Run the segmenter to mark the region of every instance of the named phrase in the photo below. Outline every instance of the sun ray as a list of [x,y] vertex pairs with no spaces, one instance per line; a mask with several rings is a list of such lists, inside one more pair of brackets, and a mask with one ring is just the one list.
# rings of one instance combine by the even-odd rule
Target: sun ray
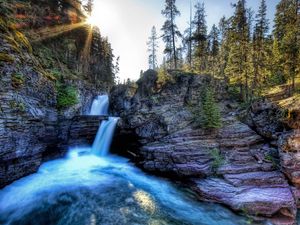
[[92,27],[89,27],[88,34],[85,42],[83,51],[82,55],[83,65],[83,72],[85,72],[85,74],[88,70],[88,63],[90,59],[91,45],[92,43],[93,31]]
[[48,39],[58,36],[62,34],[87,25],[87,23],[85,22],[81,22],[79,23],[67,25],[63,25],[52,27],[43,28],[38,30],[31,30],[27,32],[28,34],[28,35],[32,41],[33,42],[39,42]]

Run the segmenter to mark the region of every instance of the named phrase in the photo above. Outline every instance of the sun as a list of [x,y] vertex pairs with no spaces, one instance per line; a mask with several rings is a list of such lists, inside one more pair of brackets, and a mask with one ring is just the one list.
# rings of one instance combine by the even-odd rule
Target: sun
[[87,18],[86,23],[92,26],[92,27],[97,26],[99,26],[99,23],[97,22],[97,18],[92,15]]
[[107,23],[111,23],[110,24],[118,20],[116,10],[116,6],[110,1],[112,0],[104,0],[100,1],[102,2],[98,1],[94,3],[92,11],[91,16],[88,17],[86,23],[90,24],[92,26],[96,26],[102,28],[100,27],[106,26]]

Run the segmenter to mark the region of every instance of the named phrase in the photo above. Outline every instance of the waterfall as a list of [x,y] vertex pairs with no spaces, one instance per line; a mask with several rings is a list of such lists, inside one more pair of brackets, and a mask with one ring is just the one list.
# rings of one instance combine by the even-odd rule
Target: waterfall
[[112,140],[114,133],[114,131],[118,121],[118,118],[114,117],[108,117],[110,118],[106,121],[102,121],[102,122],[98,131],[92,147],[92,153],[97,155],[100,156],[105,156],[108,154]]
[[102,96],[97,96],[94,100],[92,104],[92,105],[89,116],[90,115],[108,115],[109,100],[108,95],[100,95]]
[[[97,132],[97,134],[92,147],[92,153],[99,156],[105,156],[108,154],[112,141],[112,140],[117,123],[119,118],[115,117],[109,117],[109,119],[107,120],[102,121],[100,126]],[[101,95],[103,96],[98,96],[93,102],[90,113],[90,115],[108,115],[109,99],[107,95]]]

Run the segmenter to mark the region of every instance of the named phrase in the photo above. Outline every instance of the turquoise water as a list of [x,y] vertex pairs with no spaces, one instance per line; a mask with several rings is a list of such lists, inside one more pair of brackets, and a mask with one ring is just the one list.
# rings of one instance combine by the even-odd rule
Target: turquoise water
[[166,180],[147,175],[133,166],[125,159],[113,156],[102,158],[89,154],[90,148],[72,150],[66,158],[53,161],[44,164],[37,173],[16,181],[11,185],[0,191],[0,224],[27,225],[101,225],[141,224],[158,225],[170,224],[225,225],[243,225],[249,222],[246,218],[237,216],[229,210],[219,205],[203,203],[194,200]]

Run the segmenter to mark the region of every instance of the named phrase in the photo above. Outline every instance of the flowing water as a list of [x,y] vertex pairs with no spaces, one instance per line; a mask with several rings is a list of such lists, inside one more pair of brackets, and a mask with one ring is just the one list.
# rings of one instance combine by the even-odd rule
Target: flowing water
[[97,96],[93,101],[90,112],[89,116],[90,115],[108,115],[109,101],[109,97],[106,95],[100,95],[102,96]]
[[[23,225],[118,225],[126,224],[131,225],[165,225],[174,224],[182,225],[186,224],[209,225],[243,225],[249,222],[246,218],[240,217],[223,207],[215,204],[201,203],[166,180],[147,175],[132,165],[125,159],[107,154],[118,118],[109,118],[110,120],[102,122],[93,146],[89,148],[83,148],[71,149],[66,157],[43,164],[38,172],[17,181],[0,191],[0,224]],[[106,105],[98,102],[98,106],[91,109],[104,114],[108,109],[98,109],[99,105],[106,108]],[[105,99],[102,95],[100,99]]]

